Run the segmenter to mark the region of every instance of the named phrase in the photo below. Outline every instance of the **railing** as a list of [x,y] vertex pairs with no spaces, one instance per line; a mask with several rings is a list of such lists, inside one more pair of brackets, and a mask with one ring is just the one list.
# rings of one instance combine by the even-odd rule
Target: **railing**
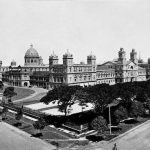
[[[42,116],[46,114],[40,112],[36,110],[28,109],[30,108],[23,107],[23,111],[24,115],[26,115],[36,119],[38,119]],[[5,107],[7,107],[9,109],[17,112],[19,108],[20,109],[22,106],[21,105],[10,103],[0,103],[0,106]]]

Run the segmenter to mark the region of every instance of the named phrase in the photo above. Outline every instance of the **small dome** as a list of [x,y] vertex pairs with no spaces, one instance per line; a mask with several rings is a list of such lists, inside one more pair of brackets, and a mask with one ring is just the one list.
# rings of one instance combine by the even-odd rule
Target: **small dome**
[[50,56],[51,58],[56,57],[58,57],[54,52],[53,50],[53,52]]
[[36,49],[34,49],[32,44],[31,44],[29,49],[26,51],[25,56],[26,57],[39,57],[39,55]]
[[67,51],[63,56],[63,58],[67,58],[68,57],[72,58],[74,56],[69,52],[68,48]]
[[11,66],[16,66],[16,61],[12,60],[11,62]]
[[92,52],[91,50],[91,53],[86,57],[89,59],[96,59],[96,57]]
[[119,54],[120,53],[125,53],[124,48],[120,48]]

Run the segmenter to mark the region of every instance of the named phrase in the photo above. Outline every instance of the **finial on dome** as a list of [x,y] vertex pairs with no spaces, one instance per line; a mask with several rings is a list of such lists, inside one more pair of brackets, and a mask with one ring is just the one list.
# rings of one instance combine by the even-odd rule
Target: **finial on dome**
[[33,44],[31,42],[30,47],[33,48]]

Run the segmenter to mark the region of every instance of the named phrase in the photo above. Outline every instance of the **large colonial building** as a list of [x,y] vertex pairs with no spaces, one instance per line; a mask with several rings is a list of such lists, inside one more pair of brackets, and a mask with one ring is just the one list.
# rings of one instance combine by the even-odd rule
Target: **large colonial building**
[[43,64],[43,59],[33,47],[32,44],[26,52],[24,58],[24,66],[16,66],[16,62],[12,61],[10,67],[3,67],[0,60],[0,69],[2,76],[3,80],[8,82],[14,86],[28,86],[32,85],[49,89],[49,88],[53,88],[59,86],[63,84],[66,85],[78,85],[85,86],[105,83],[110,84],[138,81],[144,81],[149,78],[150,73],[149,68],[150,64],[150,60],[146,64],[137,59],[137,53],[133,48],[130,54],[130,58],[128,61],[126,58],[126,54],[123,48],[119,48],[118,57],[116,60],[106,62],[102,64],[96,64],[96,56],[90,54],[87,58],[87,63],[82,62],[79,64],[75,64],[73,60],[73,55],[67,51],[63,56],[63,63],[59,65],[59,60],[57,55],[53,53],[49,58],[49,64],[47,65]]
[[[8,82],[10,85],[15,86],[29,86],[34,84],[35,85],[39,87],[49,88],[45,82],[45,73],[44,75],[40,72],[44,72],[48,73],[49,71],[49,65],[47,65],[43,64],[43,60],[41,56],[40,57],[36,49],[34,49],[32,44],[31,44],[29,49],[26,52],[24,58],[24,66],[16,66],[16,62],[14,61],[12,61],[10,66],[4,68],[8,68],[7,70],[2,72],[2,76],[3,80],[4,81]],[[40,73],[40,78],[39,76]]]
[[118,59],[114,61],[109,61],[103,64],[99,65],[97,65],[97,84],[105,83],[110,84],[121,83],[126,82],[141,81],[145,81],[146,79],[146,69],[139,66],[138,63],[137,54],[133,48],[130,54],[130,60],[126,60],[126,54],[123,48],[122,47],[118,53]]
[[52,88],[59,85],[63,84],[72,85],[79,85],[83,86],[87,85],[92,85],[96,84],[96,58],[95,56],[91,54],[92,55],[87,56],[87,62],[86,64],[82,62],[79,64],[74,64],[73,61],[73,55],[68,52],[63,55],[63,64],[58,64],[58,56],[57,56],[54,54],[52,54],[49,58],[49,70],[50,74],[49,81],[50,85]]

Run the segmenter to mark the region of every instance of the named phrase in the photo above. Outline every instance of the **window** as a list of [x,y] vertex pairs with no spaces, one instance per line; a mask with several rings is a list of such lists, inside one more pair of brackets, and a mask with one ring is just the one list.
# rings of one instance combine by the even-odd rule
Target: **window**
[[69,68],[70,70],[71,73],[71,67]]
[[77,77],[75,75],[74,79],[75,83],[77,81]]

